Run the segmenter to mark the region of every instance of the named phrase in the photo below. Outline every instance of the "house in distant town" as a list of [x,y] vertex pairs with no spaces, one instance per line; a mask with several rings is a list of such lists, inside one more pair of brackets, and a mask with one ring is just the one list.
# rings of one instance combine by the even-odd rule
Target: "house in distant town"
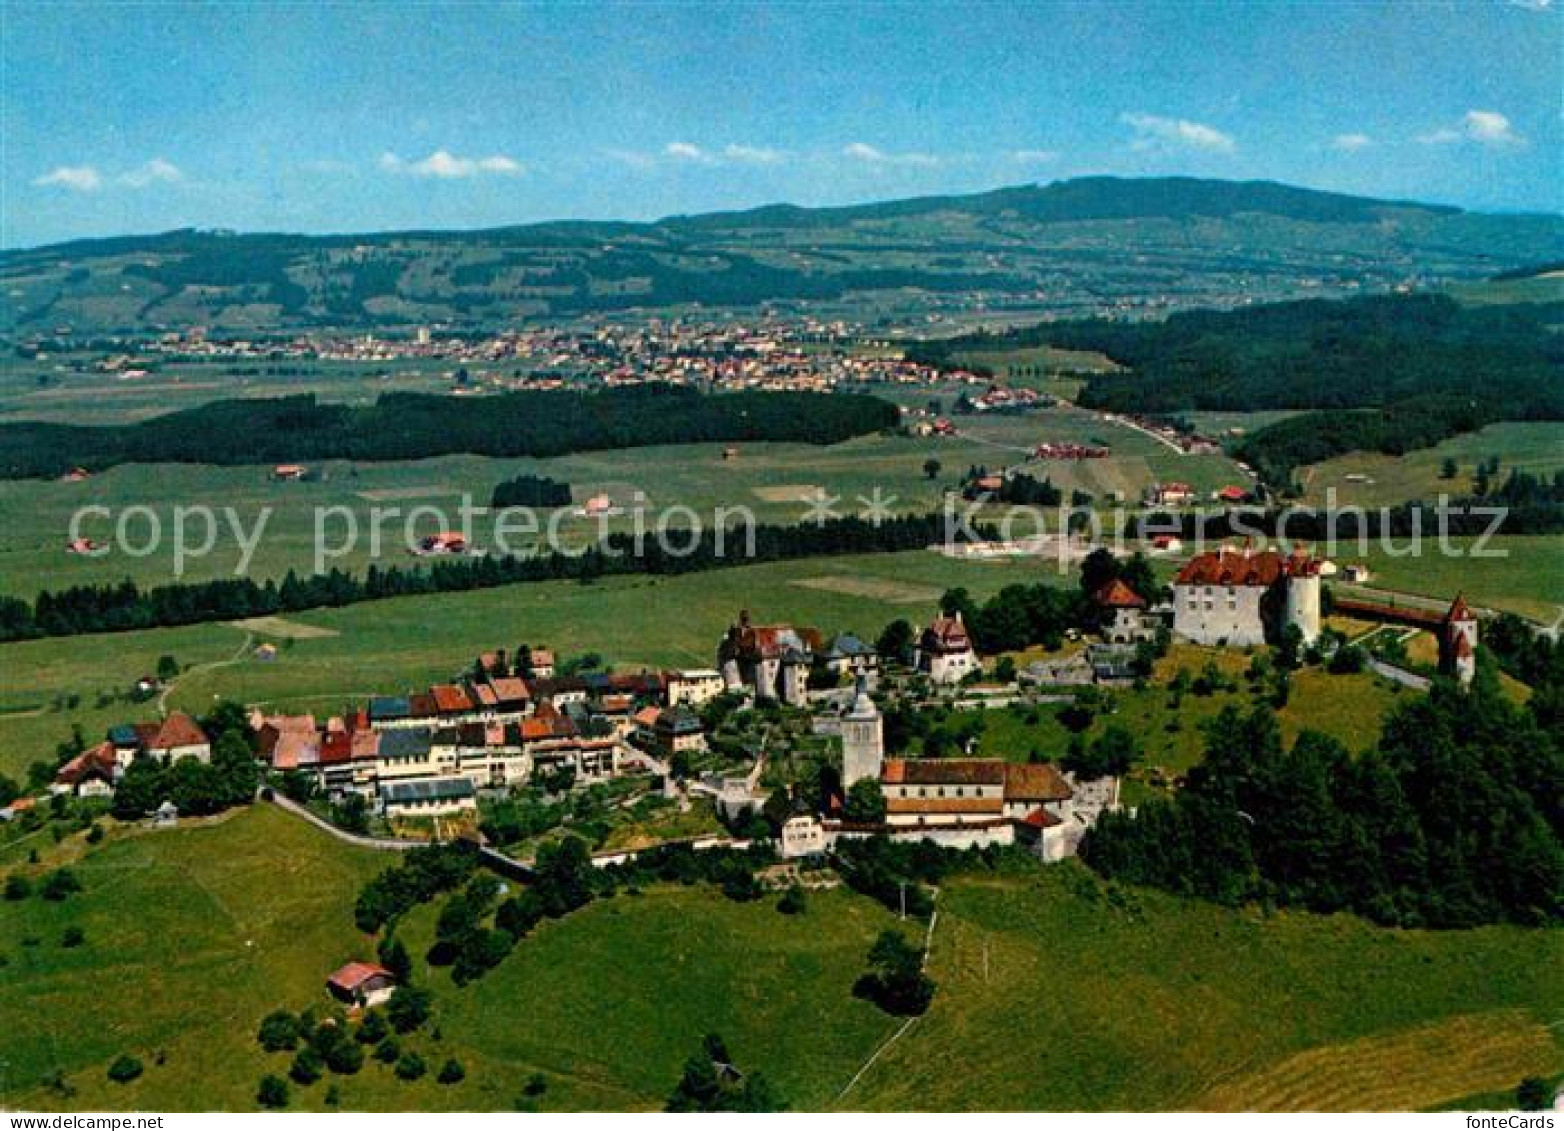
[[820,633],[811,629],[798,629],[786,624],[758,625],[752,623],[748,610],[742,610],[737,622],[731,626],[719,645],[717,659],[726,691],[749,690],[757,700],[776,699],[794,706],[803,706],[807,700],[807,677],[814,656],[821,648]]
[[957,684],[970,673],[978,670],[978,661],[960,611],[953,614],[936,616],[919,636],[915,653],[915,668],[926,675],[936,684]]
[[1146,493],[1145,502],[1150,506],[1172,507],[1189,505],[1197,499],[1196,491],[1187,483],[1181,482],[1155,483]]
[[390,971],[376,964],[356,961],[347,963],[328,977],[327,986],[331,993],[344,1003],[362,1008],[372,1008],[388,1002],[396,986],[396,979]]
[[467,552],[467,540],[461,532],[443,531],[432,535],[426,536],[420,540],[415,552],[421,555],[431,556],[448,555],[459,555]]
[[307,466],[299,464],[281,464],[274,467],[270,476],[274,481],[285,482],[296,482],[304,480],[308,476],[309,470]]

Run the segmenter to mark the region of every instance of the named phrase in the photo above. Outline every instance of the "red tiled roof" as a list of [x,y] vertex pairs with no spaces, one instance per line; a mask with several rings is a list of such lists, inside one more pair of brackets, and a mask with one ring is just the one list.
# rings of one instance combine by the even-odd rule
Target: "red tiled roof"
[[1042,829],[1054,827],[1063,823],[1061,818],[1041,807],[1034,810],[1022,819],[1023,823],[1032,827]]
[[93,775],[112,781],[117,764],[113,744],[106,741],[82,752],[60,767],[55,778],[56,782],[66,785],[75,785]]
[[1476,618],[1465,601],[1463,595],[1458,593],[1446,615],[1444,621],[1451,622],[1475,620]]
[[356,761],[361,760],[374,760],[378,757],[379,740],[380,736],[379,732],[367,729],[360,729],[352,732],[351,739],[351,758]]
[[1061,801],[1070,799],[1073,795],[1071,787],[1054,765],[1045,763],[1029,764],[1005,763],[1005,797],[1006,801]]
[[505,677],[492,680],[491,684],[500,704],[512,704],[529,702],[532,697],[525,681],[519,678],[511,677]]
[[1147,602],[1121,579],[1115,578],[1098,590],[1094,600],[1100,605],[1112,608],[1127,608],[1142,609],[1147,607]]
[[439,713],[463,713],[471,710],[474,704],[465,691],[453,684],[431,686],[430,692]]
[[166,750],[178,747],[207,745],[209,741],[207,736],[189,715],[176,710],[167,717],[147,744],[151,750]]
[[350,994],[371,978],[381,977],[394,980],[392,973],[383,967],[376,964],[364,962],[350,962],[338,969],[327,979],[328,985]]
[[927,651],[954,652],[967,651],[970,647],[970,640],[964,625],[959,615],[951,616],[940,615],[935,617],[924,631],[920,641],[920,647]]
[[494,707],[498,701],[498,696],[492,687],[487,684],[474,684],[470,690],[478,705],[484,707]]
[[337,730],[327,733],[320,747],[319,760],[322,765],[332,765],[344,763],[351,760],[354,745],[353,736],[349,732]]
[[1318,573],[1318,562],[1303,552],[1300,547],[1289,557],[1274,551],[1259,551],[1224,549],[1195,556],[1186,563],[1175,578],[1175,584],[1186,585],[1256,586],[1268,588],[1280,579],[1291,576],[1306,576]]
[[892,759],[885,760],[881,780],[887,784],[932,785],[1002,785],[1006,779],[1006,763],[996,759]]
[[426,693],[415,693],[408,697],[411,718],[425,718],[434,716],[439,713],[438,705],[433,695]]

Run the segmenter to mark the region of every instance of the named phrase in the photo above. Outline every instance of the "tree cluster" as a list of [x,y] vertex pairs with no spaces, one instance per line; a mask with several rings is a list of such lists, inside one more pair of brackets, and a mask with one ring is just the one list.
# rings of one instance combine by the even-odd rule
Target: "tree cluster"
[[1283,742],[1273,713],[1261,706],[1245,716],[1229,706],[1209,726],[1204,762],[1189,773],[1187,787],[1173,799],[1148,802],[1135,813],[1107,813],[1087,836],[1080,855],[1103,875],[1233,904],[1254,900],[1324,912],[1350,910],[1390,925],[1460,927],[1492,922],[1555,923],[1564,918],[1564,761],[1556,730],[1505,699],[1490,671],[1481,668],[1469,694],[1437,682],[1431,694],[1404,705],[1386,721],[1377,747],[1354,758],[1335,740],[1307,730],[1289,747]]

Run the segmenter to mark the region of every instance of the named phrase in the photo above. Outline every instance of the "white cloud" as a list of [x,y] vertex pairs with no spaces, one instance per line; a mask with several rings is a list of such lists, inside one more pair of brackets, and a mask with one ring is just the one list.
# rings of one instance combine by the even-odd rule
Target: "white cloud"
[[121,174],[117,179],[119,183],[132,188],[144,188],[157,183],[171,183],[184,179],[181,170],[163,158],[155,157],[136,169]]
[[1019,149],[1011,152],[1010,159],[1014,162],[1020,164],[1045,164],[1054,162],[1058,159],[1059,153],[1053,150],[1037,149]]
[[842,154],[851,159],[874,165],[888,166],[892,165],[926,167],[939,165],[939,158],[931,154],[919,152],[889,152],[864,142],[853,142],[843,147]]
[[1177,119],[1142,113],[1124,113],[1119,120],[1135,132],[1130,145],[1137,149],[1170,148],[1184,148],[1216,153],[1233,153],[1237,147],[1235,140],[1229,135],[1209,125],[1184,119]]
[[1374,144],[1371,137],[1362,133],[1344,133],[1336,136],[1332,141],[1331,145],[1334,149],[1346,152],[1356,152],[1368,148]]
[[692,143],[681,141],[675,141],[667,144],[663,151],[664,155],[675,160],[703,164],[714,164],[714,158],[701,147]]
[[782,150],[768,147],[742,144],[728,144],[723,151],[723,156],[726,160],[742,163],[771,165],[781,163],[788,155]]
[[425,158],[407,163],[393,153],[384,153],[379,160],[380,167],[387,171],[443,179],[462,179],[488,174],[515,176],[525,172],[524,167],[514,159],[499,154],[477,158],[459,157],[444,149],[438,149]]
[[1514,131],[1512,124],[1505,115],[1496,111],[1474,109],[1468,111],[1456,126],[1441,127],[1418,137],[1418,141],[1424,144],[1451,144],[1466,142],[1496,148],[1525,145],[1525,139]]
[[79,192],[90,192],[98,190],[103,184],[102,176],[93,166],[60,166],[34,180],[33,185],[41,187],[58,187]]

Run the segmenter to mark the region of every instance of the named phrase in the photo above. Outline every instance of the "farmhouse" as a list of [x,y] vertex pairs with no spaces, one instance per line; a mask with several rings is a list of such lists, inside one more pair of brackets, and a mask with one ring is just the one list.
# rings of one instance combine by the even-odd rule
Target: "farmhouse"
[[327,985],[332,994],[347,1003],[362,1008],[372,1008],[388,1002],[396,985],[394,975],[388,970],[378,965],[364,962],[351,962],[336,970],[327,980]]
[[1155,483],[1147,492],[1145,499],[1146,504],[1152,506],[1183,506],[1194,502],[1197,496],[1195,490],[1187,483],[1181,482]]
[[1240,647],[1261,644],[1280,635],[1288,627],[1296,627],[1305,643],[1312,643],[1320,634],[1320,563],[1297,546],[1289,556],[1275,551],[1252,552],[1247,546],[1241,550],[1224,548],[1195,556],[1178,573],[1174,581],[1174,633],[1197,643]]
[[111,796],[123,771],[111,742],[106,741],[84,751],[68,761],[56,772],[52,793],[71,793],[82,798]]
[[978,669],[978,662],[960,612],[958,609],[953,615],[937,615],[920,635],[915,653],[915,668],[926,673],[935,684],[952,684],[960,682],[965,676]]

